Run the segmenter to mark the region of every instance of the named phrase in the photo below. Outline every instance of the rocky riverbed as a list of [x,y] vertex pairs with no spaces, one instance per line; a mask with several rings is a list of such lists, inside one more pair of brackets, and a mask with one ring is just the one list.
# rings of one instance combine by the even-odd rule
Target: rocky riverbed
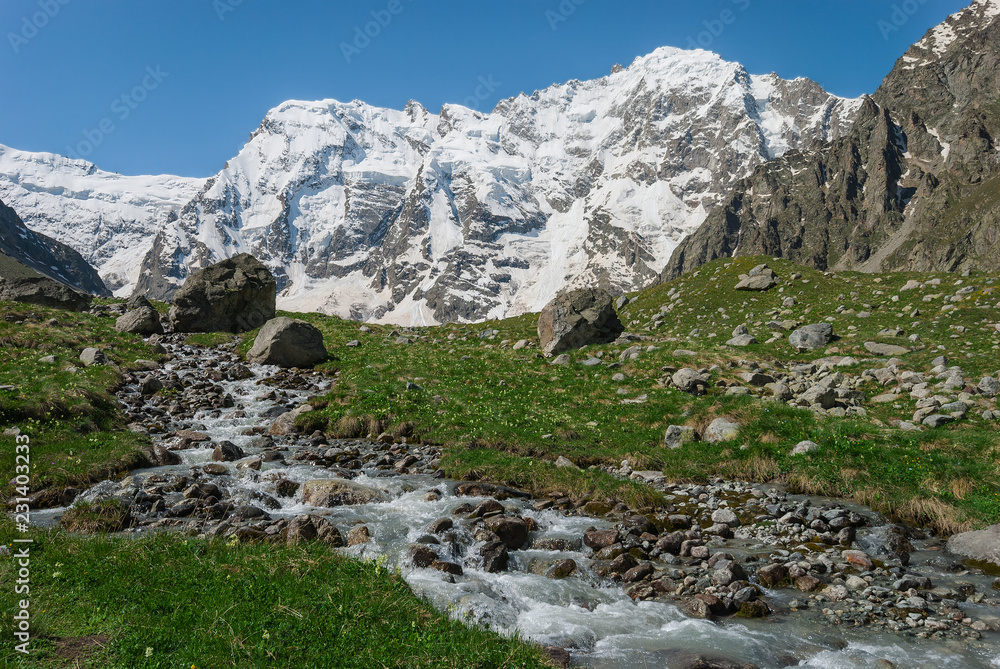
[[[704,485],[671,485],[655,472],[634,472],[625,464],[611,472],[663,490],[667,508],[635,510],[557,495],[536,500],[517,490],[483,481],[454,481],[443,478],[437,449],[381,433],[364,440],[330,441],[321,433],[299,434],[295,422],[309,398],[337,381],[320,373],[244,364],[230,345],[209,349],[185,346],[181,336],[155,336],[172,359],[130,376],[118,394],[136,429],[154,436],[149,468],[83,490],[76,501],[120,500],[128,511],[122,523],[127,532],[176,531],[234,541],[285,542],[320,541],[364,559],[381,559],[401,569],[414,589],[457,616],[507,632],[517,631],[552,649],[553,657],[591,667],[894,667],[1000,667],[1000,580],[945,553],[943,540],[919,529],[891,523],[870,510],[833,500],[787,494],[778,488],[717,480]],[[44,512],[52,522],[67,509]]]

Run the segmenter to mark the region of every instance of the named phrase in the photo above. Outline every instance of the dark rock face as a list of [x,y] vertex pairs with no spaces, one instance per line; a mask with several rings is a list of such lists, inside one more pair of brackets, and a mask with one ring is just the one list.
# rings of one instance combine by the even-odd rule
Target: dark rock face
[[243,332],[259,327],[275,316],[276,282],[270,271],[254,257],[248,254],[240,254],[194,273],[185,282],[182,288],[175,294],[170,313],[170,320],[175,332],[214,332],[218,331]]
[[6,300],[76,311],[84,310],[91,304],[92,296],[73,289],[66,285],[41,274],[8,256],[0,254],[0,301]]
[[984,12],[985,3],[976,3],[948,19],[944,29],[934,28],[901,58],[874,95],[865,102],[849,134],[808,152],[793,151],[761,166],[740,182],[698,230],[677,247],[660,278],[667,281],[714,259],[735,254],[780,256],[821,269],[871,271],[910,270],[925,271],[992,270],[1000,260],[1000,166],[997,139],[1000,135],[1000,114],[996,113],[1000,90],[1000,22]]
[[256,363],[277,365],[283,367],[310,367],[326,359],[327,353],[323,343],[323,335],[317,328],[304,321],[283,317],[279,317],[268,321],[261,329],[253,346],[247,354],[247,360]]
[[547,357],[587,345],[614,341],[624,330],[615,310],[612,296],[602,289],[578,289],[559,295],[546,305],[538,317],[538,331],[542,351]]
[[[96,270],[75,250],[64,244],[27,228],[15,211],[0,201],[0,253],[46,277],[57,283],[63,284],[79,292],[107,297],[110,293]],[[38,304],[43,302],[32,302]]]

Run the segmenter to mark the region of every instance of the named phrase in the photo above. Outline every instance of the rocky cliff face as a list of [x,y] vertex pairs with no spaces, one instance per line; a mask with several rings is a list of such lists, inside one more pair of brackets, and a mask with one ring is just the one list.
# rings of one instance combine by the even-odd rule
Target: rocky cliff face
[[105,296],[110,294],[96,270],[77,252],[68,246],[46,236],[29,230],[14,210],[0,201],[0,253],[21,265],[72,288],[94,295]]
[[739,182],[719,209],[675,250],[660,279],[671,279],[716,257],[763,254],[785,257],[824,269],[855,269],[864,271],[994,269],[1000,262],[1000,156],[996,142],[1000,130],[1000,0],[979,0],[933,29],[901,57],[875,94],[865,102],[850,133],[810,151],[793,151],[754,170],[751,176]]
[[[765,162],[794,148],[841,137],[851,125],[861,101],[836,98],[809,80],[784,81],[774,75],[755,76],[711,53],[663,48],[599,80],[570,82],[501,102],[490,114],[447,104],[437,115],[412,102],[401,111],[375,108],[360,102],[287,102],[271,111],[238,155],[220,173],[206,180],[130,177],[102,174],[90,165],[55,157],[37,158],[25,177],[26,155],[14,161],[0,150],[0,195],[30,204],[37,229],[68,237],[98,267],[119,295],[138,291],[168,299],[191,271],[244,251],[262,259],[278,278],[280,307],[405,323],[475,320],[538,310],[558,291],[575,285],[594,285],[616,291],[632,289],[655,278],[675,246],[714,210],[734,183]],[[98,236],[61,231],[59,211],[72,209],[74,220]],[[86,210],[83,184],[106,200],[95,210]]]

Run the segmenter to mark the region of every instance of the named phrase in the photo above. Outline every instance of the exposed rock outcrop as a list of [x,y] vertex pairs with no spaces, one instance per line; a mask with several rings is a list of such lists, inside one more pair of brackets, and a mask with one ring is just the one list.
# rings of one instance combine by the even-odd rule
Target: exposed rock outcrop
[[60,282],[43,275],[5,255],[0,254],[0,301],[6,300],[76,311],[84,310],[91,304],[92,296],[74,289]]

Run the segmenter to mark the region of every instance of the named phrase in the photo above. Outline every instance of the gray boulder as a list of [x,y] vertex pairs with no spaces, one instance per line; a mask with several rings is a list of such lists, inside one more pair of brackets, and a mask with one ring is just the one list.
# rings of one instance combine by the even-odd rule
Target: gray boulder
[[81,353],[79,359],[86,366],[109,364],[110,360],[106,354],[102,350],[92,347],[87,347]]
[[756,338],[748,334],[742,334],[729,339],[726,343],[726,345],[736,347],[743,347],[755,344],[757,343]]
[[806,351],[824,347],[830,343],[833,339],[833,328],[831,324],[827,323],[817,323],[804,326],[792,332],[789,337],[789,343],[799,351]]
[[1000,394],[1000,381],[992,377],[985,377],[978,383],[978,389],[980,393],[989,397],[994,397]]
[[811,452],[819,448],[818,444],[809,440],[805,440],[798,443],[792,450],[790,454],[793,455],[799,455]]
[[703,435],[704,441],[711,443],[716,443],[736,439],[740,429],[740,425],[724,418],[717,418],[711,422],[705,430]]
[[988,562],[1000,567],[1000,523],[981,530],[966,532],[954,535],[947,542],[947,550],[955,555],[983,562]]
[[765,264],[754,267],[747,275],[740,275],[740,281],[735,287],[736,290],[761,292],[769,290],[777,285],[777,275]]
[[834,390],[821,385],[814,385],[805,391],[799,398],[811,405],[819,405],[824,409],[829,409],[835,406],[836,402],[836,393]]
[[241,254],[193,273],[176,294],[170,312],[170,321],[174,330],[180,332],[244,332],[261,326],[275,315],[276,291],[276,282],[270,271],[254,257],[248,254]]
[[310,367],[327,359],[327,352],[324,346],[322,333],[314,326],[304,321],[283,317],[279,317],[270,320],[262,327],[256,338],[253,346],[247,354],[247,361],[256,363],[277,365],[283,367]]
[[593,344],[609,343],[615,340],[624,330],[615,310],[612,296],[602,289],[579,289],[559,294],[543,308],[538,319],[537,329],[543,354],[548,357],[570,350]]
[[692,427],[685,426],[671,425],[666,429],[664,440],[664,445],[669,448],[673,449],[677,449],[686,444],[695,442],[698,438],[697,434]]
[[894,356],[903,355],[909,353],[910,349],[901,346],[876,342],[865,342],[864,346],[871,354],[882,356]]
[[922,424],[931,428],[936,428],[954,422],[955,420],[952,416],[941,414],[932,414],[923,419]]
[[120,332],[144,335],[162,334],[163,330],[158,313],[152,306],[141,306],[133,310],[129,311],[116,319],[115,328]]
[[382,502],[387,500],[386,495],[379,490],[362,485],[346,479],[318,479],[305,482],[302,486],[302,500],[304,504],[320,507],[331,507],[335,506],[364,504]]
[[701,395],[705,394],[709,381],[707,377],[689,368],[682,368],[673,374],[671,378],[673,385],[682,391],[697,395]]
[[129,297],[125,304],[127,311],[132,311],[144,307],[154,308],[152,303],[144,296],[140,294],[134,294],[130,297]]

